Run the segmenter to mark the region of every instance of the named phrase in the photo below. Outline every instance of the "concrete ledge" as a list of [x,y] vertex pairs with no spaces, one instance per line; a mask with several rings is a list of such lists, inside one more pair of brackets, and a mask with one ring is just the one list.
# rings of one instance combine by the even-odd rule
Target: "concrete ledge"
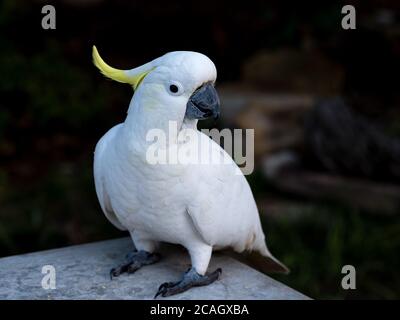
[[[111,281],[109,277],[109,269],[122,262],[126,254],[133,250],[133,244],[129,238],[118,239],[22,255],[8,257],[0,259],[0,299],[152,299],[160,284],[167,281],[176,281],[189,266],[190,262],[187,253],[181,248],[174,246],[165,246],[160,249],[163,258],[159,263],[145,267],[130,275],[125,274]],[[186,292],[172,297],[172,299],[247,299],[251,300],[260,299],[308,299],[306,296],[235,260],[220,253],[214,253],[209,270],[221,267],[223,272],[220,280],[206,287],[193,288]],[[56,272],[56,289],[43,289],[41,285],[42,280],[45,275],[41,273],[43,265],[54,265]]]

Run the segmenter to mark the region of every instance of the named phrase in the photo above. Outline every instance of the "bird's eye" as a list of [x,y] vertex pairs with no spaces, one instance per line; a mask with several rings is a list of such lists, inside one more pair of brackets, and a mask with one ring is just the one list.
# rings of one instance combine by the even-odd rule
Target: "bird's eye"
[[169,86],[169,88],[172,93],[177,93],[179,89],[178,86],[177,86],[173,84]]
[[180,95],[184,92],[183,88],[181,84],[175,81],[172,81],[174,82],[168,84],[167,89],[168,87],[168,92],[172,95],[176,95],[174,96]]

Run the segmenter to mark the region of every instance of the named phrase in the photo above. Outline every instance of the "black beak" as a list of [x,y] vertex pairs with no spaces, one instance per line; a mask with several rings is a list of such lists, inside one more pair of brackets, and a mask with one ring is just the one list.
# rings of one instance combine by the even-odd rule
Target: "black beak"
[[218,95],[214,87],[211,83],[206,83],[194,92],[190,98],[187,104],[186,112],[185,117],[189,119],[206,119],[212,117],[216,120],[219,116],[220,112],[220,103]]

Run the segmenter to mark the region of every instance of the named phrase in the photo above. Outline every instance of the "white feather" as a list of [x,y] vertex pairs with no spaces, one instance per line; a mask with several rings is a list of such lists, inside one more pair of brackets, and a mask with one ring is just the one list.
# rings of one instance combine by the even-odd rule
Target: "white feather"
[[[146,159],[146,152],[149,146],[146,137],[148,130],[158,128],[167,131],[169,120],[177,121],[185,129],[184,116],[187,100],[196,88],[206,82],[215,81],[216,73],[214,64],[204,55],[191,52],[174,52],[157,59],[158,66],[143,81],[135,93],[130,105],[127,118],[124,123],[116,126],[106,133],[96,146],[94,165],[94,172],[97,195],[104,214],[117,228],[129,230],[137,248],[152,251],[160,241],[184,245],[189,251],[193,265],[201,275],[206,272],[212,250],[227,247],[231,247],[240,252],[244,250],[256,250],[265,256],[272,257],[267,249],[256,204],[247,181],[231,158],[227,164],[198,164],[152,165]],[[222,148],[208,137],[197,131],[202,153],[217,152],[221,157],[226,153]],[[186,84],[186,92],[180,97],[170,96],[164,88],[171,79]],[[194,140],[182,145],[172,141],[167,148],[190,148]],[[196,120],[190,126],[194,129],[196,125]]]
[[99,141],[96,146],[94,158],[94,171],[95,187],[97,196],[101,207],[105,215],[114,226],[121,230],[127,230],[118,220],[112,208],[109,196],[107,192],[107,187],[104,180],[104,175],[107,171],[107,168],[104,168],[104,160],[103,160],[105,151],[111,140],[112,141],[117,131],[121,126],[123,124],[118,124],[108,131]]

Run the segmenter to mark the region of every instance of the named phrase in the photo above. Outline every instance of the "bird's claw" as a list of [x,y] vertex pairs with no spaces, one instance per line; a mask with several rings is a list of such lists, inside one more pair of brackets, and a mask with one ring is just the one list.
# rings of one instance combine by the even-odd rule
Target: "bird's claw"
[[142,267],[142,266],[152,264],[160,260],[160,255],[156,253],[151,253],[141,250],[143,251],[136,251],[127,255],[126,258],[127,261],[123,264],[117,267],[110,270],[110,278],[112,281],[113,277],[117,277],[121,274],[126,272],[129,273],[133,273]]
[[118,277],[120,274],[121,273],[116,270],[119,268],[113,268],[111,269],[109,275],[110,273],[110,280],[114,279],[112,278],[114,277]]
[[155,300],[159,296],[166,297],[180,293],[186,291],[191,288],[197,286],[204,286],[212,283],[217,280],[222,272],[223,271],[219,268],[210,274],[202,276],[203,275],[198,274],[193,267],[186,272],[181,280],[177,282],[166,282],[161,284],[157,292],[154,297]]
[[174,283],[172,282],[168,282],[161,284],[155,296],[154,295],[154,299],[158,297],[160,295],[164,297],[165,297],[167,293],[167,289],[174,286]]

